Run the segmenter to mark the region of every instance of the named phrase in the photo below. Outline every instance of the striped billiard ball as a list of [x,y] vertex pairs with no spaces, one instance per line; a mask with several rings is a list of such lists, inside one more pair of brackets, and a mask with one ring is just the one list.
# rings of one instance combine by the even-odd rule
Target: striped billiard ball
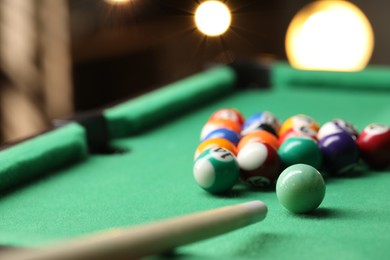
[[237,159],[239,165],[241,170],[240,173],[240,180],[250,187],[255,188],[266,188],[273,187],[279,175],[281,163],[278,155],[276,150],[270,145],[265,143],[258,142],[254,142],[246,145],[242,148],[238,154]]
[[193,174],[195,180],[201,188],[213,194],[218,194],[226,192],[232,189],[236,183],[238,179],[239,175],[239,167],[235,157],[231,152],[223,148],[215,147],[202,152],[195,162],[193,169]]
[[371,124],[364,128],[364,129],[357,139],[357,143],[361,153],[363,160],[371,167],[375,169],[384,169],[390,166],[390,127],[385,125],[379,124]]

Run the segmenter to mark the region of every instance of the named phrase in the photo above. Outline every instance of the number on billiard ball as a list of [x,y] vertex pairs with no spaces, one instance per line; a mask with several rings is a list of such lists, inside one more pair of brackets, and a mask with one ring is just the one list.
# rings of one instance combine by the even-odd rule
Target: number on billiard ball
[[194,178],[200,187],[209,192],[215,194],[223,193],[228,191],[233,188],[237,181],[239,176],[239,167],[234,155],[229,151],[225,149],[219,147],[215,147],[202,152],[199,156],[195,162],[193,169]]

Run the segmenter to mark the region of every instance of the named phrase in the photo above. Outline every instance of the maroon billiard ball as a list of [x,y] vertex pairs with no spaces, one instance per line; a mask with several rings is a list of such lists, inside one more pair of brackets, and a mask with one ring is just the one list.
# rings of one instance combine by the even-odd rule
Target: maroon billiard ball
[[237,160],[240,167],[240,178],[244,183],[253,188],[268,188],[273,187],[280,173],[281,164],[279,156],[276,150],[271,145],[264,143],[258,142],[254,142],[246,145],[240,150],[237,156]]
[[385,125],[379,124],[371,124],[364,128],[363,132],[358,136],[357,143],[363,159],[369,166],[375,169],[382,169],[386,168],[390,166],[390,127]]

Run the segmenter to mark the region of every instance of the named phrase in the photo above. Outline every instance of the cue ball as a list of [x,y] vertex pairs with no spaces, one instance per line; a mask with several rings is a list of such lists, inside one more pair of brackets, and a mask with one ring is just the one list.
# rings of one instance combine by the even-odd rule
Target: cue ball
[[280,175],[277,181],[276,190],[277,197],[281,205],[283,206],[291,212],[299,214],[300,213],[308,213],[318,208],[324,199],[326,187],[325,182],[320,172],[313,167],[305,164],[295,164],[285,169]]
[[195,162],[193,169],[193,173],[195,180],[201,188],[211,193],[216,194],[223,193],[231,190],[238,180],[239,176],[239,167],[235,157],[231,152],[225,149],[221,148],[212,148],[203,152],[198,158]]

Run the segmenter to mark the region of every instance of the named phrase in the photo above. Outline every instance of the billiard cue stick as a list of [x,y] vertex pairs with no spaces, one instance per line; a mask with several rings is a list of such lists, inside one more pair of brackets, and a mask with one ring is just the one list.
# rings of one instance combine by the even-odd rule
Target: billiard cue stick
[[98,233],[48,247],[28,250],[16,250],[0,256],[1,259],[18,260],[73,260],[96,259],[104,260],[113,259],[134,259],[166,252],[177,247],[219,235],[261,221],[266,217],[267,211],[266,205],[261,201],[250,201],[250,202],[224,207],[180,217],[142,225],[132,228],[121,228]]

